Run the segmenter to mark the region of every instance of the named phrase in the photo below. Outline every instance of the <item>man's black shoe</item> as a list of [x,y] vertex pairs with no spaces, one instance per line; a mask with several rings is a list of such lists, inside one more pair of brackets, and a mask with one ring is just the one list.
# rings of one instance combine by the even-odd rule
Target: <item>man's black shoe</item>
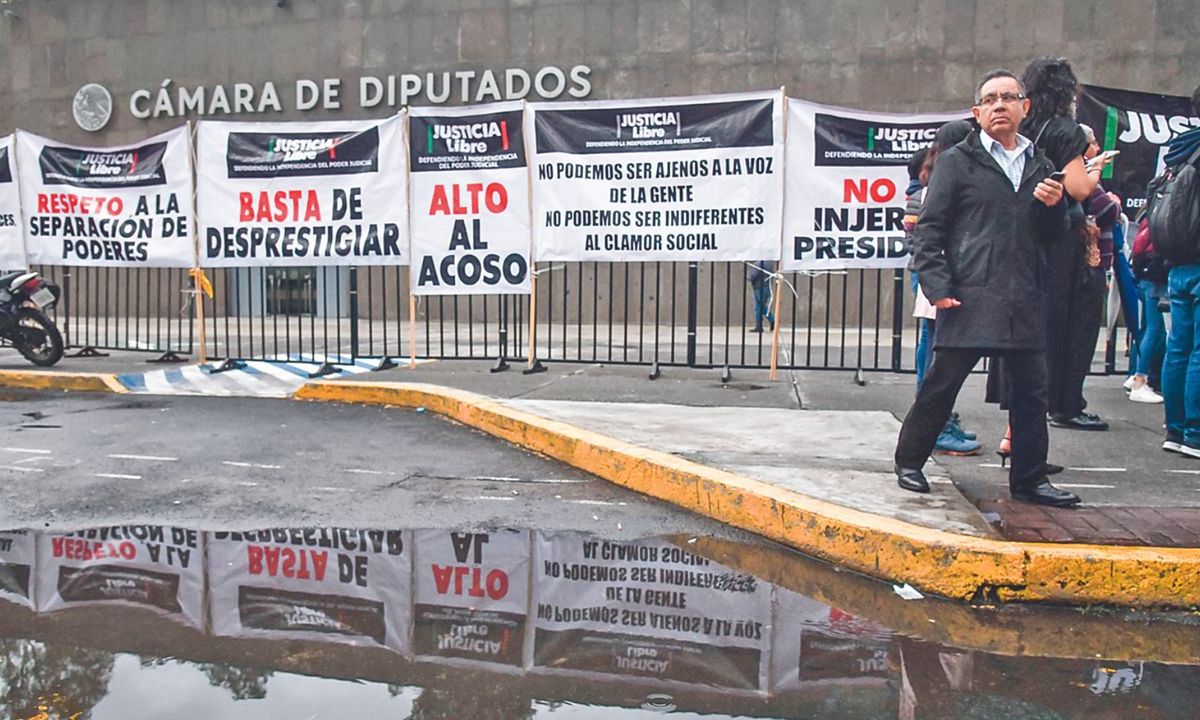
[[1073,493],[1056,488],[1044,479],[1039,483],[1027,489],[1018,490],[1014,489],[1011,493],[1013,499],[1029,502],[1036,504],[1057,507],[1067,507],[1075,505],[1081,502],[1081,498]]
[[919,493],[926,493],[930,492],[929,484],[921,469],[905,468],[896,465],[895,470],[899,487],[906,490]]
[[1056,427],[1070,429],[1097,431],[1109,430],[1108,424],[1096,415],[1086,414],[1081,413],[1080,415],[1069,418],[1063,415],[1051,415],[1049,422],[1050,425]]
[[1043,467],[1043,473],[1046,475],[1050,475],[1057,474],[1063,472],[1064,468],[1063,466],[1046,462]]

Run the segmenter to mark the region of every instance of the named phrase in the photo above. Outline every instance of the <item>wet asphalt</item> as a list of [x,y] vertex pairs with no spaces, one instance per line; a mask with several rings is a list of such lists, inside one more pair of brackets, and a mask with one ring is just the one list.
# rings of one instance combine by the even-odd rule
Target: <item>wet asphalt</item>
[[108,524],[145,523],[228,529],[304,525],[407,528],[436,527],[479,529],[511,526],[582,530],[610,537],[631,537],[678,532],[730,538],[749,537],[723,525],[630,492],[565,465],[515,447],[431,413],[393,408],[246,398],[163,397],[137,398],[76,393],[5,391],[0,402],[0,528],[67,529]]

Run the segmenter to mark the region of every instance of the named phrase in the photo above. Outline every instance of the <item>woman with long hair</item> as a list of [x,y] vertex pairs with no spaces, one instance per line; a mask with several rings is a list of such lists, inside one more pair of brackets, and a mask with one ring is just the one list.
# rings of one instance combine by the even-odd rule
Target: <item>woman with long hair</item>
[[1084,132],[1074,116],[1079,81],[1065,58],[1044,56],[1034,59],[1025,70],[1021,80],[1032,108],[1021,126],[1021,134],[1029,138],[1065,176],[1063,181],[1068,197],[1070,225],[1061,241],[1049,247],[1047,253],[1050,276],[1047,313],[1048,331],[1047,363],[1048,377],[1048,409],[1052,426],[1082,430],[1106,430],[1108,426],[1101,418],[1085,411],[1087,404],[1083,396],[1083,384],[1094,356],[1106,295],[1104,276],[1089,265],[1094,257],[1088,246],[1096,241],[1089,225],[1082,205],[1097,187],[1106,162],[1106,155],[1087,165],[1083,157],[1089,145]]

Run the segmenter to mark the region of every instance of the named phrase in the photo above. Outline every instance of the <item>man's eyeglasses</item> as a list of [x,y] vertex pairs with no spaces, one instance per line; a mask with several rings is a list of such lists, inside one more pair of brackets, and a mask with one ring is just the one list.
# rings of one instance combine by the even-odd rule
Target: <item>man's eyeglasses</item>
[[980,107],[989,107],[993,105],[998,101],[1002,101],[1007,104],[1015,103],[1026,98],[1024,94],[1018,93],[1007,92],[996,94],[989,94],[980,98],[976,105]]

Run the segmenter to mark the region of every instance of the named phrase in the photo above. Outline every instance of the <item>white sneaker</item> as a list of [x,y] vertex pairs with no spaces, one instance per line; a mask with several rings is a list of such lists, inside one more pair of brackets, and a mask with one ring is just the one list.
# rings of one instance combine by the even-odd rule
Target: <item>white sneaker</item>
[[1134,388],[1135,376],[1130,375],[1127,379],[1123,384],[1123,390],[1130,391]]
[[1129,395],[1129,400],[1141,403],[1154,404],[1163,403],[1163,397],[1157,393],[1148,385],[1143,385],[1132,390]]

